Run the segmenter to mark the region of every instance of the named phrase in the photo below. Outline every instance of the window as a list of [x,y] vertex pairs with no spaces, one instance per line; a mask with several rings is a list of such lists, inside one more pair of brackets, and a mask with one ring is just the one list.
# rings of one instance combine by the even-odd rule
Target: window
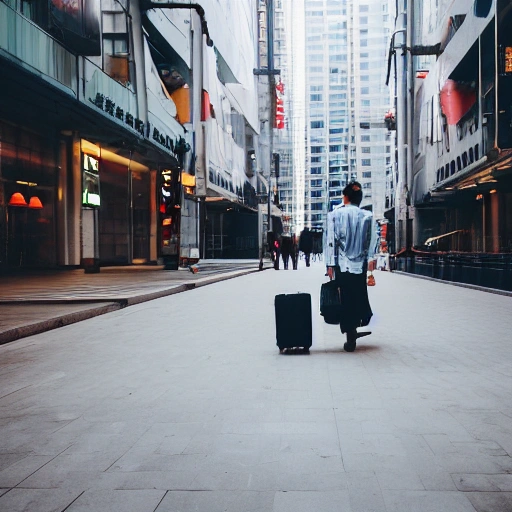
[[371,166],[371,159],[362,159],[361,164],[363,166]]
[[311,94],[310,97],[310,101],[322,101],[322,94]]
[[363,82],[368,82],[370,77],[368,76],[370,75],[361,75],[360,77],[360,81]]
[[368,17],[366,16],[361,16],[359,21],[360,21],[361,26],[362,25],[367,25],[368,23]]
[[344,129],[342,128],[335,128],[333,129],[329,129],[329,134],[334,134],[343,133]]
[[372,187],[372,186],[371,182],[365,182],[367,183],[363,183],[363,189],[371,189]]
[[322,187],[323,183],[323,180],[321,179],[315,179],[311,180],[311,186],[314,187]]
[[312,156],[311,159],[311,163],[321,163],[323,161],[323,157],[319,156]]
[[364,107],[370,107],[370,100],[361,100],[361,106]]
[[324,147],[322,146],[312,146],[311,148],[311,152],[312,154],[319,153],[323,153],[324,151]]
[[310,191],[310,197],[313,198],[321,198],[322,196],[322,191],[320,190],[314,190]]
[[333,145],[329,146],[329,151],[332,152],[341,152],[341,145]]
[[363,171],[362,174],[362,178],[371,178],[371,173],[372,175],[371,171]]
[[368,154],[371,153],[371,148],[369,147],[362,147],[362,153]]
[[361,94],[364,95],[368,95],[369,93],[369,87],[362,87],[361,90]]
[[319,62],[323,61],[323,55],[321,54],[313,54],[309,56],[309,61],[312,62]]
[[324,126],[324,121],[312,121],[311,124],[311,129],[316,129],[325,127]]
[[367,62],[360,62],[360,70],[368,70],[369,68],[369,63]]
[[330,101],[340,99],[346,99],[346,93],[341,93],[337,94],[331,94],[329,95],[329,99]]
[[321,202],[317,203],[315,203],[311,204],[311,210],[314,211],[319,211],[323,210],[323,203]]
[[360,5],[359,8],[359,12],[361,13],[365,12],[369,12],[369,6],[367,5]]
[[309,70],[312,73],[323,73],[323,67],[319,66],[321,67],[310,67]]
[[365,52],[361,53],[360,54],[360,58],[362,59],[369,58],[369,53]]
[[312,174],[322,174],[322,167],[311,167],[310,172]]
[[335,54],[337,55],[330,55],[329,57],[329,61],[332,62],[346,62],[347,60],[347,56],[345,55]]
[[321,85],[311,85],[310,87],[310,91],[313,92],[319,92],[323,91],[323,86]]

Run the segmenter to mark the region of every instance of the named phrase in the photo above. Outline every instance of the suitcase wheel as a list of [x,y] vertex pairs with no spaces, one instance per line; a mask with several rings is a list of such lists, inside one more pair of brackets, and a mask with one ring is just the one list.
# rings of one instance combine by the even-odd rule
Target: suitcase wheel
[[310,347],[290,347],[286,348],[279,348],[279,353],[282,354],[299,354],[301,353],[305,354],[309,354],[310,352]]

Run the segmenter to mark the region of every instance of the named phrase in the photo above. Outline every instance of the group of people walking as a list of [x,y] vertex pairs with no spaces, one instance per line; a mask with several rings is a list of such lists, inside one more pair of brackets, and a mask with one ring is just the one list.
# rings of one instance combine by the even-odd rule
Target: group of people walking
[[311,256],[321,256],[323,251],[322,236],[322,232],[313,232],[306,226],[301,232],[298,241],[295,234],[284,234],[277,236],[275,234],[269,242],[272,248],[272,256],[274,263],[274,268],[279,271],[280,263],[280,259],[282,258],[284,270],[288,270],[291,259],[293,269],[297,270],[300,253],[304,254],[304,259],[307,267],[309,267],[311,262]]

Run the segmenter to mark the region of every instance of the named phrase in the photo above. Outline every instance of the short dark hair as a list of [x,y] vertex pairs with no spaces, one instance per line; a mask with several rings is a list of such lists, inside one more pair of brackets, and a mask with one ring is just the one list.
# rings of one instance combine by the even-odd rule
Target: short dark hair
[[356,181],[352,181],[346,185],[346,186],[343,190],[343,195],[349,199],[350,203],[359,206],[362,200],[363,196],[362,187],[360,183]]

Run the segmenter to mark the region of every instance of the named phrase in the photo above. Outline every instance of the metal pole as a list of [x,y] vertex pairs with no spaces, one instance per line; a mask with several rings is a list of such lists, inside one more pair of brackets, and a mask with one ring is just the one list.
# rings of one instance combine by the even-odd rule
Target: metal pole
[[269,167],[268,192],[268,199],[267,203],[268,211],[268,232],[273,230],[271,215],[271,203],[272,185],[271,180],[274,161],[273,160],[273,129],[275,118],[275,79],[273,74],[274,66],[274,0],[267,0],[267,40],[268,52],[269,88],[270,110],[271,112],[269,124],[269,145],[270,149],[269,154],[270,158]]

